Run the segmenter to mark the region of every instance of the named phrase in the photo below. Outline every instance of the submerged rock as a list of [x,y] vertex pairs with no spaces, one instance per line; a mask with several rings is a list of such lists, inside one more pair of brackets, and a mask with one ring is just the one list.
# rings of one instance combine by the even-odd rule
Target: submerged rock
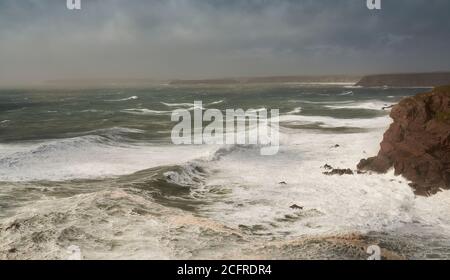
[[302,210],[305,208],[302,206],[300,206],[296,204],[294,204],[290,206],[291,209],[296,210]]
[[350,169],[332,169],[332,170],[328,172],[324,172],[323,174],[328,175],[342,175],[340,176],[345,175],[354,175],[354,172]]
[[394,122],[385,133],[379,153],[376,157],[361,160],[357,169],[384,173],[394,166],[396,175],[402,175],[414,183],[410,184],[418,194],[433,194],[442,189],[450,189],[450,86],[436,87],[432,92],[420,94],[413,97],[405,98],[393,107],[390,115]]
[[326,164],[322,167],[325,169],[330,170],[334,168],[330,165],[328,164]]

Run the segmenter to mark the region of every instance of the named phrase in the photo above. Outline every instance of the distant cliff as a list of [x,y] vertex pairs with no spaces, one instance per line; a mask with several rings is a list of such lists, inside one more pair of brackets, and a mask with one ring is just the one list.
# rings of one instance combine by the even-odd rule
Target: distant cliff
[[355,83],[362,78],[357,76],[341,75],[324,75],[322,76],[278,76],[256,77],[229,78],[219,79],[186,80],[174,80],[170,81],[170,84],[177,85],[197,85],[201,84],[210,85],[233,84],[248,84],[271,83],[337,83]]
[[450,86],[436,87],[432,92],[405,98],[392,108],[391,115],[393,122],[384,135],[380,151],[376,157],[361,160],[358,166],[359,170],[368,170],[383,173],[394,167],[396,175],[401,175],[413,182],[411,185],[417,193],[427,195],[435,193],[441,188],[450,189]]
[[356,85],[358,86],[371,87],[381,87],[385,86],[398,87],[427,87],[447,85],[450,84],[450,72],[437,72],[433,73],[421,73],[399,74],[393,74],[371,75],[363,77]]

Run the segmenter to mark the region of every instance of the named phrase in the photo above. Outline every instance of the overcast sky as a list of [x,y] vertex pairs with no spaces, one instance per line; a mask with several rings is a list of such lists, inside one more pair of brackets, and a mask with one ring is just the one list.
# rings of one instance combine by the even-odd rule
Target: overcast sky
[[82,0],[82,11],[71,11],[66,9],[66,0],[0,0],[0,84],[56,79],[117,78],[202,78],[299,74],[349,74],[450,70],[450,0],[382,0],[382,11],[371,11],[366,8],[366,0],[149,0]]

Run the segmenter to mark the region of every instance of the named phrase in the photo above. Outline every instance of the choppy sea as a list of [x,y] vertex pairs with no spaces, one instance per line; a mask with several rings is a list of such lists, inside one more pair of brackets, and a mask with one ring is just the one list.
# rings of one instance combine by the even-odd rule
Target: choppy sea
[[[344,85],[270,84],[266,85],[188,86],[157,85],[141,89],[37,90],[0,90],[0,259],[67,259],[73,253],[71,248],[76,248],[84,259],[365,259],[367,246],[378,245],[384,258],[437,259],[450,259],[450,192],[443,192],[431,197],[416,197],[408,185],[408,181],[393,174],[364,174],[329,176],[323,174],[325,164],[338,168],[355,168],[360,159],[376,155],[384,132],[391,122],[388,107],[403,98],[427,90],[400,88],[361,88]],[[257,145],[172,145],[170,134],[175,123],[171,121],[171,111],[182,108],[192,110],[194,101],[202,101],[205,109],[280,109],[280,151],[275,156],[262,156]]]

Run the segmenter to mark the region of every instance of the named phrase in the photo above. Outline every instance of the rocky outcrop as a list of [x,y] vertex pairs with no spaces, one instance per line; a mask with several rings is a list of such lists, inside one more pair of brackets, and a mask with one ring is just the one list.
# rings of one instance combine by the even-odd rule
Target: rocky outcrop
[[356,85],[366,87],[381,87],[385,86],[398,87],[422,87],[441,86],[450,84],[450,72],[437,72],[435,73],[417,73],[397,74],[393,74],[371,75],[363,77]]
[[402,175],[414,183],[410,184],[415,190],[417,194],[427,195],[434,194],[442,188],[450,189],[450,86],[436,87],[432,92],[426,93],[403,99],[400,103],[393,107],[390,115],[394,122],[385,133],[378,156],[360,161],[358,169],[383,173],[394,167],[396,175]]

